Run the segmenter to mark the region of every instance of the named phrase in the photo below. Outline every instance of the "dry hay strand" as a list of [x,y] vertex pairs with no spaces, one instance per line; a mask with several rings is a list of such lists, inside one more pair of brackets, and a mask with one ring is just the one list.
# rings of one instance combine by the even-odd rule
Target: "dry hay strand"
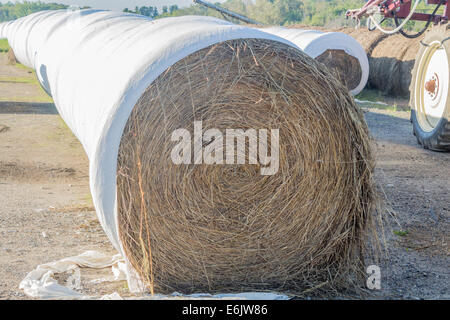
[[360,84],[362,75],[362,70],[358,59],[348,54],[343,50],[327,50],[315,59],[324,64],[334,74],[336,78],[344,84],[349,90],[353,90]]
[[[151,292],[227,292],[277,290],[296,294],[351,289],[364,286],[364,246],[375,198],[375,190],[372,176],[374,167],[367,128],[362,113],[344,87],[320,64],[299,51],[281,43],[266,40],[242,39],[217,44],[192,54],[172,66],[147,89],[134,108],[125,127],[119,150],[117,176],[118,222],[119,234],[126,256]],[[279,129],[279,171],[274,175],[260,175],[260,164],[218,165],[172,164],[171,153],[175,143],[170,140],[175,129],[186,128],[193,134],[193,121],[203,121],[203,130],[215,128],[223,132],[227,129]],[[246,155],[250,152],[246,142]]]
[[7,64],[10,65],[15,65],[17,62],[17,60],[14,53],[12,48],[9,48],[7,55]]

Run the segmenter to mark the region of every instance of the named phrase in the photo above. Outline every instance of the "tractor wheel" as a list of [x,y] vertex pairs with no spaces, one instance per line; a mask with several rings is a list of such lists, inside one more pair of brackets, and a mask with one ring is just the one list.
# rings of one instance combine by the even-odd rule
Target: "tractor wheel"
[[413,131],[418,141],[424,148],[439,151],[450,151],[450,68],[450,33],[448,29],[450,25],[440,25],[432,28],[427,34],[421,44],[421,47],[417,55],[412,75],[410,90],[411,120],[413,124]]

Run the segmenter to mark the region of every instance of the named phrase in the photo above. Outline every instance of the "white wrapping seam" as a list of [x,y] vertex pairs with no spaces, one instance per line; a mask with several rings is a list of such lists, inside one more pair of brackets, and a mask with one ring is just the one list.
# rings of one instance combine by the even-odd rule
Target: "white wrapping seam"
[[366,53],[360,44],[352,37],[344,33],[338,32],[323,32],[315,30],[308,30],[279,27],[271,27],[269,28],[262,28],[261,30],[281,37],[292,42],[307,54],[313,58],[320,56],[323,53],[328,50],[343,50],[349,55],[353,56],[359,61],[362,73],[360,83],[353,89],[349,91],[353,95],[357,95],[363,90],[367,83],[369,76],[369,62]]

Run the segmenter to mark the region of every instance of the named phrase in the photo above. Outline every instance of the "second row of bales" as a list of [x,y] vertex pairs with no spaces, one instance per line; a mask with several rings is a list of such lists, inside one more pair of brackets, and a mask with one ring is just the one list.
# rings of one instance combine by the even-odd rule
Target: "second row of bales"
[[370,70],[367,88],[380,90],[385,95],[408,98],[409,96],[409,87],[416,56],[420,47],[420,43],[426,34],[416,39],[409,39],[399,34],[389,36],[377,30],[373,31],[369,31],[363,27],[358,29],[346,27],[331,30],[322,27],[300,26],[294,25],[293,28],[311,28],[323,31],[332,31],[345,33],[353,37],[359,42],[366,52],[369,58]]
[[417,53],[420,47],[420,41],[423,37],[415,39],[409,39],[399,34],[389,36],[377,31],[347,29],[341,30],[347,33],[356,39],[363,46],[367,53],[369,58],[370,68],[369,80],[368,84],[369,88],[377,89],[390,96],[409,97],[409,88],[411,81],[412,73]]

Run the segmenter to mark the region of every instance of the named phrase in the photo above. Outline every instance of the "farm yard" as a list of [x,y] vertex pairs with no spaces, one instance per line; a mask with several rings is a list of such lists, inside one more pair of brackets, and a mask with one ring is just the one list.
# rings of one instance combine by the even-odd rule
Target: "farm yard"
[[[82,253],[87,250],[96,250],[108,254],[116,253],[97,221],[90,194],[88,172],[88,160],[82,147],[59,116],[51,100],[40,87],[32,70],[19,65],[7,65],[7,53],[0,53],[0,299],[27,299],[18,286],[21,280],[38,265]],[[365,91],[357,97],[369,127],[376,160],[375,179],[384,201],[383,213],[386,217],[385,229],[387,253],[382,256],[380,264],[382,276],[381,290],[368,291],[368,298],[445,299],[450,298],[449,284],[450,280],[449,268],[450,192],[449,186],[450,164],[448,153],[431,152],[418,146],[413,135],[406,100],[383,96],[375,91]],[[117,292],[125,298],[128,294],[126,281],[96,285],[89,281],[110,274],[110,269],[98,270],[83,269],[81,292],[92,295],[99,295]],[[349,298],[345,295],[336,298]]]
[[[118,2],[91,1],[91,7],[39,2],[0,2],[0,300],[176,300],[167,315],[274,315],[284,303],[258,304],[263,300],[288,300],[291,307],[299,300],[450,300],[450,41],[450,1],[338,0],[265,0],[257,1],[225,0],[221,4],[200,0],[180,8],[164,0],[163,5],[122,8]],[[221,300],[219,308],[190,300]],[[235,304],[227,300],[254,300]]]

